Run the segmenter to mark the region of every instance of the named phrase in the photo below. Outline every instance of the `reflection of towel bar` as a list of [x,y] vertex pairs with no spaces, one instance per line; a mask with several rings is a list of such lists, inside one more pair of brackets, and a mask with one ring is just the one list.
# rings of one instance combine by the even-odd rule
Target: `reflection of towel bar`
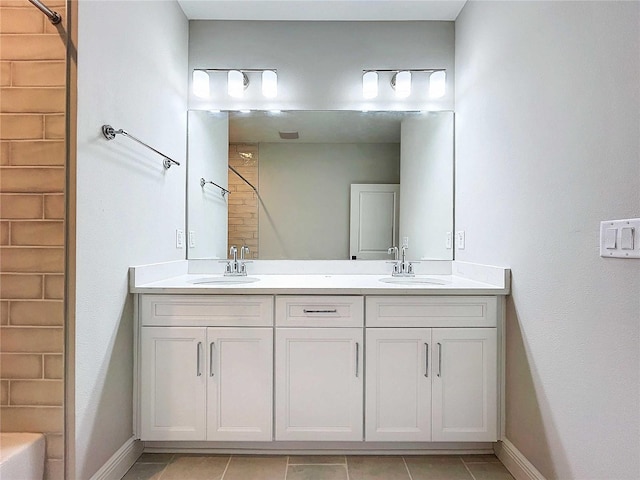
[[258,192],[256,188],[234,168],[233,167],[229,165],[228,168],[238,176],[246,183],[258,194]]
[[128,137],[151,150],[163,157],[164,157],[163,164],[165,169],[169,169],[172,164],[179,165],[181,164],[135,137],[122,129],[116,130],[110,125],[102,125],[102,132],[104,136],[107,140],[113,140],[117,134],[121,134]]
[[203,178],[201,178],[200,181],[200,186],[203,187],[208,183],[213,185],[219,188],[223,197],[228,193],[230,193],[230,191],[226,189],[212,181],[207,181]]

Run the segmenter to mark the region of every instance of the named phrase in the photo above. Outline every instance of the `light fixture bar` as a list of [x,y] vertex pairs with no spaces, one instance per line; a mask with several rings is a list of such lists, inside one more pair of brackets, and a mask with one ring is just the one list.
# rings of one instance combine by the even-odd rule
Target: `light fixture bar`
[[195,96],[202,98],[210,98],[209,83],[210,73],[222,73],[227,75],[227,92],[229,96],[236,98],[242,98],[250,82],[247,73],[260,73],[262,82],[262,93],[265,98],[274,98],[277,96],[278,88],[277,70],[272,68],[248,69],[244,68],[240,69],[234,68],[221,69],[211,68],[196,68],[193,72],[193,91]]

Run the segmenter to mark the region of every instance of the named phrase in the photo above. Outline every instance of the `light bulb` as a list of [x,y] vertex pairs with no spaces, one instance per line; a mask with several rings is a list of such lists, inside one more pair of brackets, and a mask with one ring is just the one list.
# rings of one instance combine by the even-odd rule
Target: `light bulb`
[[243,97],[245,88],[244,81],[244,73],[238,70],[230,70],[228,73],[228,95],[235,98],[239,98]]
[[378,93],[378,73],[374,71],[368,71],[363,74],[362,81],[362,85],[363,97],[366,99],[371,99],[377,97]]
[[269,98],[273,98],[277,96],[277,73],[272,70],[266,70],[262,72],[262,93],[264,97]]
[[446,71],[436,71],[431,74],[429,78],[429,98],[440,98],[444,96],[446,91]]
[[409,96],[411,92],[411,71],[399,71],[394,75],[395,81],[395,90],[397,98],[405,98]]
[[209,76],[207,72],[202,70],[194,70],[192,76],[192,85],[193,93],[196,97],[208,99],[210,95]]

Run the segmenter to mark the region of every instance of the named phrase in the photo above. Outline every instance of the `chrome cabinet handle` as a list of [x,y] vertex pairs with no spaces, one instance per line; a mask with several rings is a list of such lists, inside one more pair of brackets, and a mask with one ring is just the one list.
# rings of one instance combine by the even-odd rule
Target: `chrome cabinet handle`
[[429,362],[429,347],[427,343],[424,343],[425,349],[425,370],[424,377],[427,378],[428,378]]
[[202,342],[198,342],[197,345],[197,375],[198,377],[201,376],[201,369],[200,362],[201,354]]
[[214,342],[211,342],[210,345],[210,353],[209,351],[210,359],[209,369],[210,371],[210,376],[213,377],[214,375]]
[[437,376],[440,377],[441,377],[442,357],[442,347],[441,343],[437,343],[438,347],[438,371]]
[[325,313],[337,313],[337,309],[327,309],[323,310],[313,309],[303,309],[303,312],[306,314]]
[[359,375],[359,344],[360,343],[356,342],[356,367],[355,376],[358,377]]

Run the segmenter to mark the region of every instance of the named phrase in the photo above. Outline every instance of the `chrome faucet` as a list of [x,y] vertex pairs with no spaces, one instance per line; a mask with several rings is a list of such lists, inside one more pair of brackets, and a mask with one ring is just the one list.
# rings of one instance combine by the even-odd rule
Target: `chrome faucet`
[[249,253],[249,247],[245,245],[242,246],[240,250],[240,261],[238,261],[238,249],[236,245],[231,246],[229,252],[231,256],[232,254],[232,259],[228,261],[226,266],[224,276],[246,276],[245,253]]
[[406,256],[406,250],[409,248],[405,245],[403,245],[400,250],[401,254],[401,258],[399,258],[399,251],[397,246],[393,246],[388,249],[388,254],[395,254],[395,261],[389,263],[393,263],[393,267],[392,276],[407,277],[411,277],[415,276],[413,267],[412,263],[407,261]]

